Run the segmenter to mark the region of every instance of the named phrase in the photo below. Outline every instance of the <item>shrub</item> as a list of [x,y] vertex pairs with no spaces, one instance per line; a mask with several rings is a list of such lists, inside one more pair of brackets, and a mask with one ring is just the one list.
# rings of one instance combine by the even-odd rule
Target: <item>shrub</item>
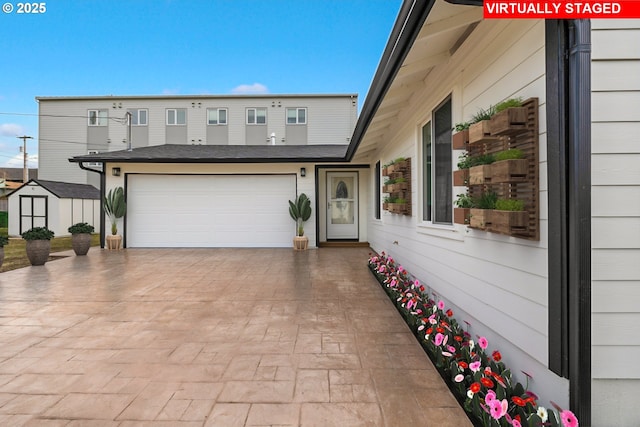
[[0,247],[3,247],[9,243],[9,241],[8,237],[4,236],[0,236]]
[[522,159],[524,158],[524,154],[522,150],[518,149],[507,149],[509,150],[502,151],[495,154],[495,161],[511,160],[518,159]]
[[94,232],[94,226],[87,224],[89,223],[82,222],[84,223],[77,223],[73,225],[68,228],[68,232],[72,234],[90,234]]
[[521,107],[523,101],[521,97],[517,97],[519,98],[514,98],[508,99],[499,103],[495,105],[495,113],[498,113],[505,110],[509,108],[517,107]]
[[455,203],[458,208],[473,208],[474,204],[473,200],[469,195],[465,193],[466,194],[459,194],[456,199]]
[[495,209],[497,200],[497,194],[494,192],[486,192],[481,195],[474,203],[477,208],[482,209]]
[[0,228],[7,228],[8,226],[8,212],[2,211],[0,213]]
[[512,211],[524,211],[524,202],[520,200],[514,199],[498,199],[495,204],[495,210]]
[[35,227],[22,233],[21,235],[23,239],[28,241],[35,240],[51,240],[54,236],[54,232],[45,227]]

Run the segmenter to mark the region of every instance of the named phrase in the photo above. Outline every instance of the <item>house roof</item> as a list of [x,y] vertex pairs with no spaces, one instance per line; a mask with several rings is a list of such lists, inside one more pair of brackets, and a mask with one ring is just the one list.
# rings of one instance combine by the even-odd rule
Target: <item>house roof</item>
[[124,150],[77,156],[68,160],[75,163],[89,162],[153,163],[277,163],[300,162],[336,162],[345,161],[347,145],[296,145],[288,146],[278,145],[274,146],[266,145],[255,146],[249,145],[187,145],[165,144],[163,145],[151,146],[136,148],[130,151]]
[[434,67],[447,61],[481,20],[483,16],[482,0],[431,0],[420,2],[413,0],[404,0],[370,87],[352,137],[347,156],[349,160],[366,160],[368,153],[373,152],[382,144],[389,139],[395,127],[403,123],[397,119],[405,110],[414,108],[412,98],[416,93],[415,89]]
[[[0,168],[0,178],[5,179],[9,181],[18,181],[22,182],[23,176],[23,168]],[[30,179],[37,179],[38,175],[38,169],[30,168],[28,173]]]
[[82,96],[41,96],[35,97],[36,101],[47,101],[51,100],[55,101],[68,100],[132,100],[155,99],[217,99],[240,98],[268,99],[289,98],[342,98],[347,97],[358,98],[358,93],[347,93],[341,94],[336,93],[332,94],[234,94],[212,95],[122,95],[124,96],[112,95]]
[[93,199],[97,200],[100,199],[100,193],[98,189],[91,185],[85,184],[81,184],[43,180],[38,180],[32,179],[18,189],[22,188],[32,182],[36,183],[50,192],[59,198],[89,199]]

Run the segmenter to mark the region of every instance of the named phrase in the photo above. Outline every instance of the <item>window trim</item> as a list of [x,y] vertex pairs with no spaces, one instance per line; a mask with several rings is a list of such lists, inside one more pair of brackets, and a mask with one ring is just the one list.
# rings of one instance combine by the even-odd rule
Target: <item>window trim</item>
[[[285,123],[287,126],[306,125],[307,125],[307,108],[305,107],[287,107],[285,113]],[[296,112],[295,118],[296,122],[294,123],[289,123],[289,110],[295,110]],[[304,111],[304,121],[302,122],[299,121],[299,114],[300,110]]]
[[[187,124],[187,109],[185,108],[166,108],[165,122],[167,126],[186,126]],[[184,116],[185,122],[183,123],[178,123],[178,111],[181,111],[179,110],[184,110]],[[169,113],[170,111],[174,111],[176,123],[169,123]]]
[[[267,108],[265,107],[250,107],[246,108],[245,120],[245,124],[247,125],[254,126],[263,126],[267,124]],[[258,116],[258,110],[264,110],[265,123],[259,123],[257,122]],[[249,111],[254,111],[254,117],[255,122],[252,124],[249,120]]]
[[[103,127],[108,126],[109,114],[108,116],[109,109],[88,109],[87,112],[87,122],[88,126],[93,127]],[[96,123],[94,124],[91,123],[91,112],[95,112]],[[101,117],[100,112],[105,113],[105,116]],[[101,123],[102,119],[104,119],[104,123]]]
[[[228,124],[228,108],[224,108],[220,107],[222,108],[207,108],[207,116],[206,120],[207,122],[207,126],[227,126]],[[209,113],[215,111],[216,111],[216,114],[217,118],[216,123],[211,123]],[[224,111],[225,113],[225,119],[224,123],[221,123],[220,118],[220,111]]]
[[[133,109],[128,109],[128,112],[132,114],[132,118],[131,123],[132,126],[141,127],[148,126],[148,119],[149,115],[148,113],[148,109],[144,108],[131,108]],[[140,119],[139,121],[141,111],[145,111],[145,122],[144,124],[140,124]],[[134,123],[134,117],[138,118],[138,124]],[[135,117],[133,114],[134,110],[136,112]]]

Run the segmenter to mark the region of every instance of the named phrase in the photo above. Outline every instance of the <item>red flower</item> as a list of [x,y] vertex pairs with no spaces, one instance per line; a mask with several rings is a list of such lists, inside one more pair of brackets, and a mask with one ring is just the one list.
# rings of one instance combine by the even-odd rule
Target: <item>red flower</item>
[[483,385],[488,388],[492,388],[494,387],[494,383],[491,379],[484,377],[480,380]]
[[450,309],[448,309],[446,313],[446,314],[448,317],[452,317],[453,315],[453,311]]
[[527,406],[526,405],[526,401],[520,397],[517,396],[513,396],[511,400],[517,405],[521,407]]
[[499,362],[501,359],[502,358],[501,353],[497,350],[492,353],[492,355],[493,359],[497,362]]
[[444,333],[446,331],[443,328],[439,327],[438,328],[437,326],[436,331],[440,333]]
[[429,327],[431,328],[429,328],[426,330],[426,334],[430,334],[429,335],[433,332],[433,328]]
[[481,387],[479,383],[477,382],[475,382],[471,384],[470,389],[473,393],[477,393],[480,391]]
[[459,367],[463,369],[467,369],[468,367],[468,363],[464,361],[459,361],[458,364]]
[[454,340],[458,341],[459,342],[460,342],[464,339],[460,336],[456,336],[458,335],[454,336]]

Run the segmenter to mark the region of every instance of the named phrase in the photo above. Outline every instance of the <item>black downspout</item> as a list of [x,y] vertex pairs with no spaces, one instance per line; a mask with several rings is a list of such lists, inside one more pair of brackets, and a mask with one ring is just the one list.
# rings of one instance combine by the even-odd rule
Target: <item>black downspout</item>
[[569,238],[568,243],[569,271],[569,356],[570,400],[571,407],[580,421],[580,425],[591,426],[591,223],[591,46],[590,42],[591,28],[589,20],[574,20],[569,22],[569,109],[568,192]]
[[102,170],[93,169],[88,167],[84,166],[83,162],[79,162],[78,165],[81,169],[92,172],[100,174],[100,211],[101,215],[100,220],[100,245],[103,250],[105,246],[105,226],[104,207],[105,191],[106,179],[104,171],[105,169],[105,164],[102,165]]

